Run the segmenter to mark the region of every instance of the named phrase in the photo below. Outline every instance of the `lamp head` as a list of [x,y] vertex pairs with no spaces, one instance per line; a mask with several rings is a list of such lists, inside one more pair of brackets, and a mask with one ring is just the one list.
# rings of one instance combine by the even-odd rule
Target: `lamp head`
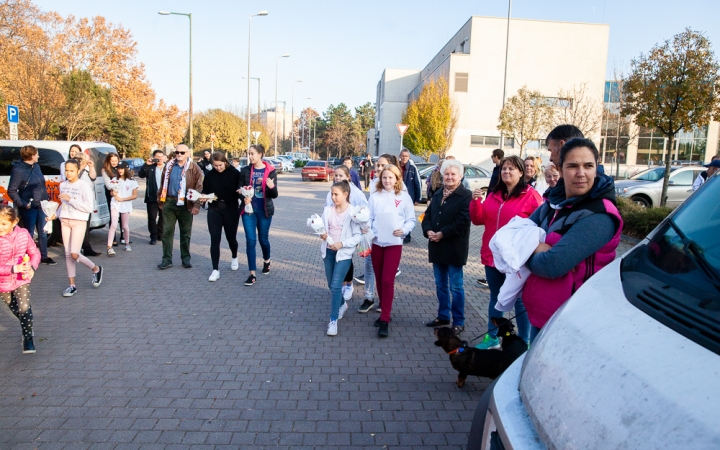
[[260,16],[267,16],[269,14],[268,11],[267,11],[264,10],[259,12],[255,15]]
[[172,14],[168,11],[158,11],[158,14],[161,15],[169,15]]
[[285,58],[290,57],[290,54],[284,54],[279,57]]

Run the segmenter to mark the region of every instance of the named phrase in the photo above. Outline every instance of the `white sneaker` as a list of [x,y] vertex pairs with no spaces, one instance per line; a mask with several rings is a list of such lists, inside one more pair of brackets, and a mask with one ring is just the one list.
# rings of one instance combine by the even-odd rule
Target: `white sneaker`
[[338,319],[339,320],[343,318],[345,313],[348,309],[348,305],[347,300],[340,308],[339,310]]
[[352,297],[354,290],[354,288],[352,284],[351,285],[343,286],[343,296],[344,300],[349,301]]
[[213,270],[208,280],[208,281],[213,282],[217,281],[220,277],[220,274],[218,270]]
[[329,336],[333,336],[337,335],[337,320],[334,320],[329,322],[327,330],[327,335]]
[[126,245],[125,247],[125,251],[127,252],[131,252],[132,250],[132,249],[130,245]]
[[239,265],[238,258],[232,258],[231,263],[231,270],[236,271],[239,269]]

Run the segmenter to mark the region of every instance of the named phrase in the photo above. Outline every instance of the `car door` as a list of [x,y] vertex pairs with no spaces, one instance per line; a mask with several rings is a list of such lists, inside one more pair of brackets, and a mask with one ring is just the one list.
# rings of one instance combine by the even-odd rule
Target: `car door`
[[692,184],[699,171],[697,173],[695,170],[687,168],[683,168],[677,170],[670,174],[668,186],[668,194],[667,206],[674,208],[682,203],[692,192]]
[[479,177],[477,173],[474,168],[465,165],[465,170],[464,177],[468,184],[471,191],[479,187]]

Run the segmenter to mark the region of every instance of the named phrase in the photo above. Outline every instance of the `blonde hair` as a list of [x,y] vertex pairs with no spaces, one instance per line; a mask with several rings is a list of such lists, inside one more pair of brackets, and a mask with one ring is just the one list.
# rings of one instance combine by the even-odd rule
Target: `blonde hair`
[[376,185],[376,190],[379,192],[383,191],[384,189],[382,182],[382,175],[385,171],[389,171],[393,173],[396,177],[396,181],[394,187],[395,195],[399,195],[402,190],[402,175],[399,168],[394,165],[390,164],[385,166],[381,172],[378,177],[378,181]]
[[541,164],[541,159],[538,157],[529,156],[524,159],[524,161],[532,160],[535,170],[535,177],[536,177],[543,173],[543,170]]

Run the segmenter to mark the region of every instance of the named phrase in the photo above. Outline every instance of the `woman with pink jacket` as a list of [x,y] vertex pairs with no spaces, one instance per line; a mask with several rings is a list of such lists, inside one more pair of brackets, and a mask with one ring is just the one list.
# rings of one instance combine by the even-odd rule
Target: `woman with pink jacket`
[[[475,347],[482,349],[493,349],[500,348],[496,327],[492,325],[491,318],[503,317],[503,313],[495,309],[499,292],[505,280],[505,275],[495,268],[492,253],[489,247],[490,241],[497,231],[509,222],[512,218],[517,216],[527,218],[542,204],[542,197],[533,188],[526,184],[524,175],[525,169],[524,162],[517,156],[504,157],[501,163],[501,177],[483,202],[481,189],[476,189],[473,193],[473,199],[470,205],[470,217],[473,225],[484,225],[485,229],[482,237],[481,252],[481,261],[485,267],[486,277],[490,291],[490,301],[488,307],[488,320],[489,328],[484,340]],[[527,342],[529,340],[530,326],[523,303],[519,298],[515,305],[515,312],[519,336]]]
[[3,204],[0,208],[0,296],[20,322],[22,330],[23,339],[22,348],[24,354],[30,354],[35,353],[33,338],[33,315],[30,303],[30,283],[39,264],[41,257],[40,253],[28,231],[18,226],[18,218],[15,209]]

